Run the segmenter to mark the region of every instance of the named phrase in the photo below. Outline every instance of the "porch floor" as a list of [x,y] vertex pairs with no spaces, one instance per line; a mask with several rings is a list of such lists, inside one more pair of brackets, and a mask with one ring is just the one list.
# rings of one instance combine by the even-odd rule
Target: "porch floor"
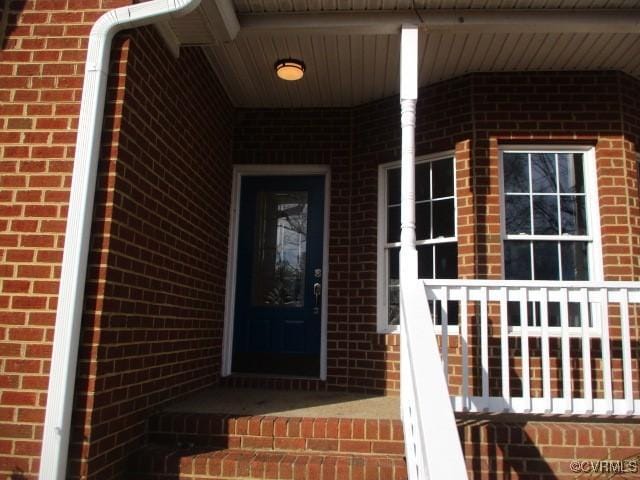
[[223,387],[214,387],[200,392],[184,400],[166,407],[165,411],[169,412],[227,414],[233,415],[252,416],[258,415],[288,417],[349,418],[400,419],[399,396],[378,396],[340,392],[310,391]]

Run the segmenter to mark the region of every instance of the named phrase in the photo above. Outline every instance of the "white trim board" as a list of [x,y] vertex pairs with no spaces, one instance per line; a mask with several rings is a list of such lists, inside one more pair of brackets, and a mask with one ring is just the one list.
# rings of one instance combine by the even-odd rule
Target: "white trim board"
[[252,176],[297,176],[320,175],[325,176],[323,241],[322,286],[320,368],[320,380],[327,380],[327,363],[328,275],[329,271],[328,258],[330,194],[330,167],[326,165],[297,165],[263,164],[261,165],[234,165],[231,199],[226,287],[222,353],[221,376],[227,376],[231,375],[233,339],[233,326],[235,297],[238,232],[241,181],[243,177]]

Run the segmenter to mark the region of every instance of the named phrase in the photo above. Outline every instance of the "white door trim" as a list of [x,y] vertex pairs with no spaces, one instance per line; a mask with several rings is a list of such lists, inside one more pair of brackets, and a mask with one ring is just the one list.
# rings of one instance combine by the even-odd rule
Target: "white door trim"
[[325,176],[323,240],[323,260],[321,322],[320,380],[326,380],[327,374],[327,355],[328,265],[330,190],[330,167],[326,165],[283,165],[265,164],[263,165],[234,165],[231,202],[225,303],[221,373],[222,377],[231,375],[233,340],[233,325],[235,301],[237,254],[240,202],[240,187],[242,178],[246,176],[281,176],[285,175],[296,176],[321,175]]

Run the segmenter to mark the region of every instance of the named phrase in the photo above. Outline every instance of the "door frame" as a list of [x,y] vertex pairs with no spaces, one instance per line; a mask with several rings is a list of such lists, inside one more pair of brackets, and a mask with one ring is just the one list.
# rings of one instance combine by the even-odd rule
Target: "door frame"
[[328,288],[329,216],[330,198],[330,167],[326,165],[297,165],[262,164],[258,165],[234,165],[232,185],[226,282],[225,305],[222,350],[221,376],[229,376],[232,372],[233,338],[235,304],[237,259],[241,184],[242,178],[250,176],[302,176],[319,175],[324,176],[325,181],[324,192],[323,215],[324,219],[323,230],[322,268],[321,321],[320,370],[320,380],[326,380],[327,374],[327,340],[328,300],[327,296]]

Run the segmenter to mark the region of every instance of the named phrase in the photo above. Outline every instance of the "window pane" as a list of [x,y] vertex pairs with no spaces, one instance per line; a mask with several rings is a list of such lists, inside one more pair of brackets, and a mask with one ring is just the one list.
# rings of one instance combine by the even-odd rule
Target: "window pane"
[[533,242],[534,266],[534,280],[560,280],[559,273],[558,242],[539,241],[541,242]]
[[433,269],[433,245],[423,245],[421,246],[417,246],[418,260],[418,277],[425,279],[430,279],[434,278]]
[[435,251],[436,278],[451,279],[457,278],[457,269],[458,265],[457,258],[457,243],[447,243],[443,244],[435,244]]
[[401,200],[401,181],[400,168],[395,168],[387,170],[387,191],[388,205],[396,205],[400,204]]
[[416,223],[416,240],[425,240],[430,238],[430,202],[423,203],[415,205]]
[[503,157],[504,179],[505,191],[509,193],[520,193],[529,192],[529,179],[528,154],[524,153],[504,153]]
[[532,191],[535,193],[553,193],[557,192],[555,161],[555,154],[551,153],[537,153],[531,155],[532,187]]
[[565,196],[561,196],[561,225],[563,234],[580,235],[587,235],[586,220],[586,216],[585,197],[571,196],[567,195]]
[[400,247],[394,247],[388,249],[388,259],[389,263],[388,267],[389,277],[391,279],[399,279],[399,255]]
[[[513,326],[521,326],[520,302],[516,301],[509,301],[507,304],[507,317],[508,325]],[[527,302],[527,326],[535,326],[538,317],[536,317],[536,312],[534,308],[534,302]],[[535,302],[535,306],[539,307],[539,303]]]
[[[459,325],[459,303],[456,301],[450,301],[446,303],[447,325]],[[442,322],[445,312],[443,308],[443,303],[440,301],[430,301],[430,307],[433,319],[435,325],[442,325]]]
[[387,230],[387,243],[400,242],[400,232],[401,228],[400,219],[400,215],[401,209],[399,205],[395,207],[388,207]]
[[426,200],[430,199],[430,192],[429,163],[417,164],[415,170],[415,188],[416,200],[419,201]]
[[[579,303],[572,302],[568,304],[568,323],[570,327],[580,327],[582,324],[581,320],[580,305]],[[589,319],[587,318],[587,323]],[[587,313],[587,317],[588,317],[588,312]]]
[[455,236],[455,223],[454,202],[453,198],[448,200],[441,200],[432,202],[433,214],[433,238],[444,237],[451,237]]
[[583,155],[580,153],[574,153],[570,154],[558,154],[558,162],[560,189],[560,193],[584,193]]
[[561,242],[562,268],[562,279],[567,281],[578,280],[588,280],[589,278],[587,242]]
[[506,217],[505,221],[507,234],[517,234],[521,233],[530,234],[531,230],[530,201],[530,197],[521,195],[506,195],[505,200]]
[[533,201],[534,227],[534,234],[539,235],[554,235],[558,234],[558,200],[556,196],[547,196],[533,195]]
[[454,186],[453,159],[445,159],[432,162],[433,199],[452,196],[454,195]]
[[400,321],[399,310],[400,297],[399,292],[399,280],[391,280],[389,285],[388,292],[388,325],[399,325]]
[[522,280],[528,280],[532,278],[531,273],[531,269],[530,246],[529,242],[517,241],[504,241],[505,259],[505,279]]
[[[560,303],[556,302],[549,302],[547,306],[548,314],[548,325],[552,327],[560,327],[561,323]],[[542,325],[541,320],[540,319],[536,325]],[[539,303],[535,303],[538,307],[538,313],[540,310]]]

